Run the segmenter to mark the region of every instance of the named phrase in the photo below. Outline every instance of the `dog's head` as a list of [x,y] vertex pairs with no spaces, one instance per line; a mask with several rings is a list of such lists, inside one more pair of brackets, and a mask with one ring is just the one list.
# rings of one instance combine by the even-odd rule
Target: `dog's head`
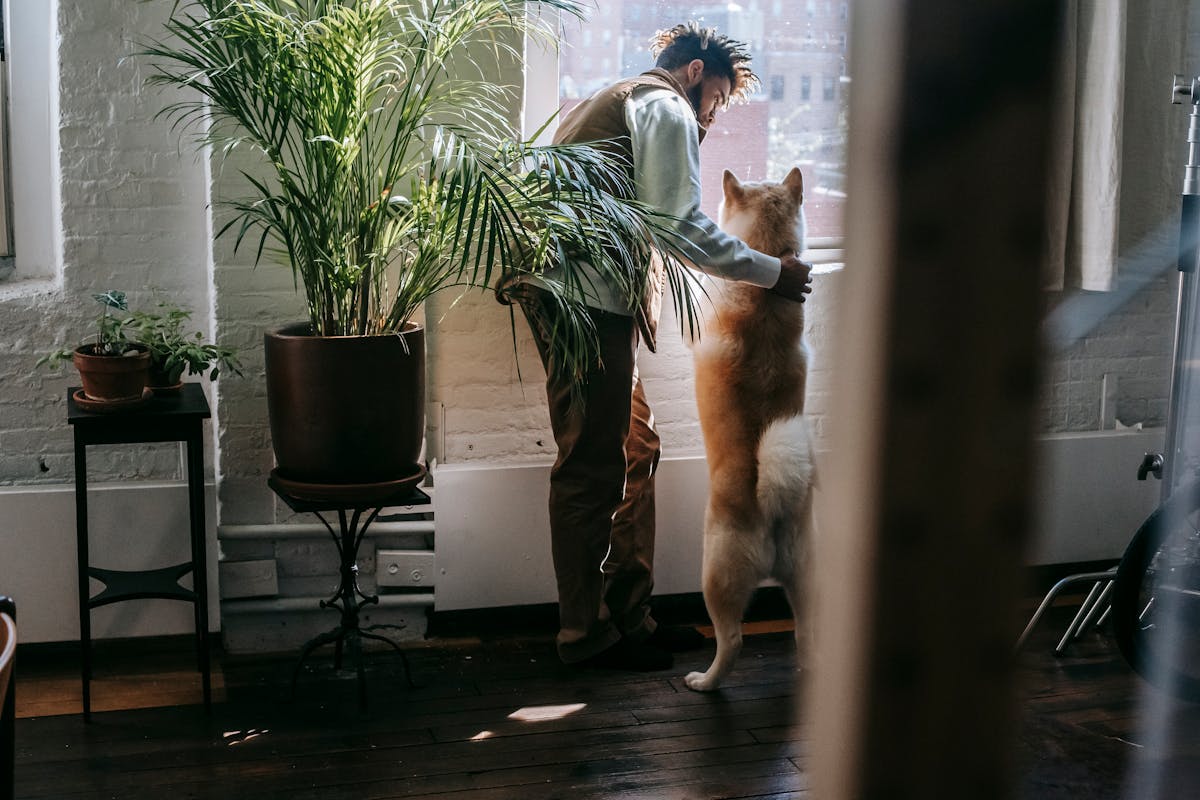
[[725,170],[723,176],[724,198],[719,211],[719,223],[722,229],[738,237],[758,251],[777,256],[788,250],[798,254],[805,249],[805,221],[803,211],[803,178],[799,169],[794,166],[781,183],[741,183],[730,170]]

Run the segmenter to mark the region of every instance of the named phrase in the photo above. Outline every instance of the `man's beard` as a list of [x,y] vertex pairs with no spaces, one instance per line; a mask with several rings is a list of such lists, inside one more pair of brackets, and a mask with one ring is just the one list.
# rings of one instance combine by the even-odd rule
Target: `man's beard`
[[693,108],[697,118],[699,121],[701,105],[702,97],[702,84],[699,84],[687,90],[687,97]]
[[708,131],[707,127],[700,121],[700,112],[702,96],[701,84],[687,90],[687,97],[694,110],[697,121],[698,131],[698,139],[701,144],[704,140]]

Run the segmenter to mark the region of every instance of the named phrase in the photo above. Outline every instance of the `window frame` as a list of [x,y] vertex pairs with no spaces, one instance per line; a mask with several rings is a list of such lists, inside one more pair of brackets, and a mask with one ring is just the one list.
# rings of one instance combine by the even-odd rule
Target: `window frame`
[[0,280],[7,278],[13,271],[13,247],[11,213],[11,191],[9,182],[8,111],[8,61],[7,32],[9,28],[7,21],[7,4],[4,0],[0,0]]

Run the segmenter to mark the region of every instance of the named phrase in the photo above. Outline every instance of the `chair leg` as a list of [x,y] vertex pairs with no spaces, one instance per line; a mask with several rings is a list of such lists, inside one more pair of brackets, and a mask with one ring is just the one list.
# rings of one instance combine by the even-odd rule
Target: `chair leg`
[[1115,568],[1103,572],[1081,573],[1065,577],[1058,581],[1046,594],[1021,635],[1014,648],[1014,654],[1020,651],[1033,631],[1055,599],[1065,588],[1077,583],[1089,582],[1111,581],[1115,573]]
[[1055,648],[1054,653],[1061,656],[1070,642],[1081,630],[1083,621],[1091,611],[1102,591],[1102,582],[1095,582],[1067,629]]
[[1081,624],[1076,636],[1081,636],[1094,627],[1099,625],[1100,621],[1106,617],[1111,604],[1110,600],[1115,586],[1115,581],[1108,581],[1096,602]]

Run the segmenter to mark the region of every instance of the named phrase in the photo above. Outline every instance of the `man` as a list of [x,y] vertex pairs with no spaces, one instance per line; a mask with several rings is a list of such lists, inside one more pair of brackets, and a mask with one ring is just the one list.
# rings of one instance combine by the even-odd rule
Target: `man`
[[[597,280],[588,300],[599,341],[600,362],[585,375],[582,404],[572,401],[573,379],[556,370],[549,357],[556,308],[534,279],[514,296],[521,302],[547,371],[547,396],[558,456],[551,473],[550,522],[560,609],[559,656],[567,664],[648,671],[672,667],[672,652],[699,647],[704,639],[695,629],[660,625],[650,616],[654,541],[654,478],[661,449],[637,370],[637,353],[642,336],[652,336],[657,307],[640,309],[617,289]],[[630,165],[638,200],[677,219],[691,265],[714,276],[763,286],[800,303],[810,290],[810,266],[789,253],[782,258],[756,252],[721,230],[700,211],[699,143],[717,115],[733,99],[744,98],[758,82],[742,44],[691,23],[657,33],[652,51],[657,57],[655,69],[602,90],[567,113],[555,138],[556,143],[600,142]],[[588,264],[571,265],[586,273]],[[546,272],[552,280],[560,267]],[[649,305],[661,304],[661,293]]]

